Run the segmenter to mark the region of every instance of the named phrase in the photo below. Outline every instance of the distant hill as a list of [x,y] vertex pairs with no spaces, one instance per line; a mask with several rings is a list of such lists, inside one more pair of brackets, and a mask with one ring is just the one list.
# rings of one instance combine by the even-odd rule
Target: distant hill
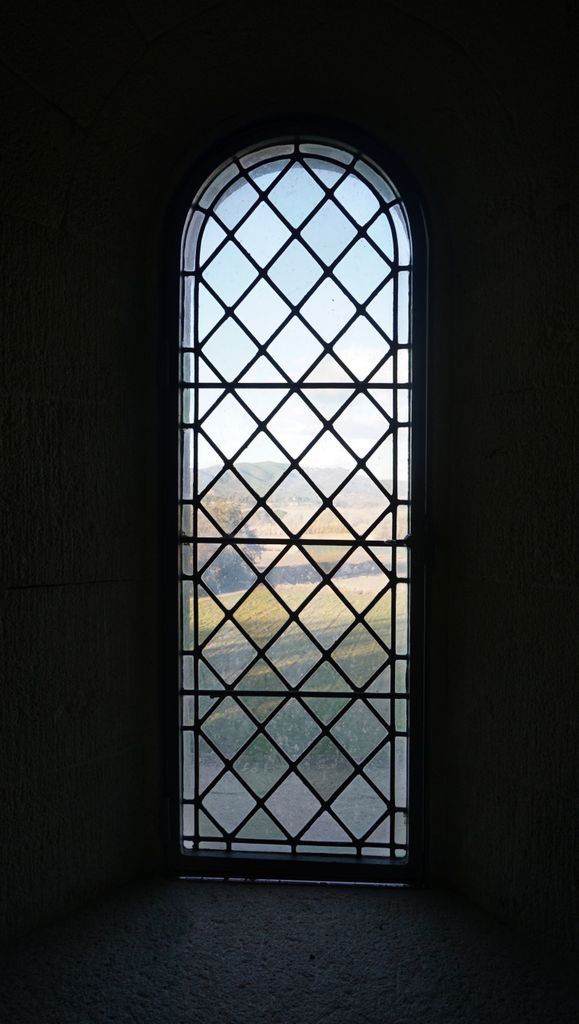
[[[266,494],[286,469],[289,463],[265,462],[241,462],[236,464],[237,471],[259,495]],[[333,493],[344,477],[345,470],[338,467],[307,467],[311,478],[324,493]],[[212,497],[236,501],[240,503],[244,502],[244,493],[240,484],[229,474],[226,478],[218,481],[211,490]],[[366,500],[375,501],[374,485],[365,477],[356,477],[349,485],[348,496],[352,504]],[[300,479],[290,478],[284,485],[284,495],[289,502],[298,502],[309,501],[309,496]],[[218,471],[218,466],[199,470],[199,483],[202,490],[212,480]],[[389,490],[392,483],[383,479],[384,486]]]
[[[277,463],[269,461],[255,463],[247,462],[236,463],[236,468],[239,473],[258,494],[264,494],[270,489],[287,467],[289,463]],[[238,499],[244,495],[241,486],[235,480],[228,476],[226,480],[218,481],[215,485],[212,492],[218,498]],[[200,469],[199,474],[199,480],[200,488],[204,488],[214,477],[219,471],[219,466],[213,466],[206,469]]]

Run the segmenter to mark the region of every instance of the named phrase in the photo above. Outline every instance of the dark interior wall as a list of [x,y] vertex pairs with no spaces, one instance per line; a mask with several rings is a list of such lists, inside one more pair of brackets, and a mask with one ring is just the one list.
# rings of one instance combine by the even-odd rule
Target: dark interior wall
[[280,111],[338,115],[373,133],[407,162],[423,194],[432,240],[431,428],[434,532],[430,755],[431,871],[510,922],[568,947],[572,940],[572,828],[574,690],[577,592],[573,475],[577,452],[577,326],[570,313],[576,270],[570,263],[577,190],[568,144],[573,131],[573,25],[562,1],[540,13],[496,3],[325,3],[141,2],[80,4],[60,0],[49,6],[22,2],[6,15],[0,41],[3,108],[0,207],[4,365],[2,617],[5,631],[2,800],[4,932],[11,934],[72,907],[126,878],[159,867],[156,700],[156,359],[161,227],[173,191],[192,159],[227,132]]

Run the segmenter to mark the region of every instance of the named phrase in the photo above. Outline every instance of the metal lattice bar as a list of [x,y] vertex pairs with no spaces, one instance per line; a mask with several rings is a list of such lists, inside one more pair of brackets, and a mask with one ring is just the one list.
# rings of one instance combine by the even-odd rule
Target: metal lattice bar
[[[410,249],[402,204],[389,182],[356,151],[310,153],[297,138],[289,154],[272,158],[267,149],[245,168],[239,157],[210,180],[193,205],[186,232],[195,227],[192,267],[185,262],[181,279],[182,325],[181,352],[193,360],[192,378],[181,381],[179,427],[179,466],[185,490],[179,495],[181,696],[193,717],[182,724],[183,850],[304,852],[404,860],[408,849],[405,824],[408,807],[395,796],[407,774],[408,712],[398,729],[398,707],[408,707],[410,693],[398,690],[397,665],[408,664],[407,620],[400,619],[398,589],[407,586],[412,537],[399,515],[408,523],[410,496],[399,495],[399,430],[409,433],[411,378],[397,380],[398,351],[409,352],[408,338],[399,346],[399,274],[411,271],[411,261],[400,263],[400,244]],[[357,324],[358,336],[370,338],[369,367],[352,365],[348,337]],[[287,332],[306,346],[307,364],[292,370],[292,351],[278,345]],[[335,231],[324,251],[315,240],[321,217],[334,217]],[[343,461],[316,466],[310,462],[324,451]],[[223,328],[240,338],[241,356],[224,339]],[[335,377],[311,381],[326,365]],[[400,418],[399,394],[408,404],[407,418]],[[202,397],[221,390],[202,412]],[[271,233],[258,231],[257,211]],[[398,653],[398,637],[406,636],[405,651]],[[261,189],[257,172],[272,179]],[[271,379],[250,379],[266,370]],[[328,259],[328,244],[339,248]]]

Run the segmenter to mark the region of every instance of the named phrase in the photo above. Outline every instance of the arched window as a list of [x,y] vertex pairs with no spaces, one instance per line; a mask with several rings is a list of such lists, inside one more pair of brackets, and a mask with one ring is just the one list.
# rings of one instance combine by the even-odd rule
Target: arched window
[[181,244],[178,449],[179,453],[179,751],[172,782],[179,787],[179,866],[193,872],[358,877],[404,877],[419,856],[422,811],[420,793],[423,570],[418,543],[423,512],[423,380],[424,339],[417,312],[424,303],[422,270],[417,274],[417,240],[408,199],[370,155],[341,142],[308,136],[283,137],[238,151],[207,176],[189,206]]

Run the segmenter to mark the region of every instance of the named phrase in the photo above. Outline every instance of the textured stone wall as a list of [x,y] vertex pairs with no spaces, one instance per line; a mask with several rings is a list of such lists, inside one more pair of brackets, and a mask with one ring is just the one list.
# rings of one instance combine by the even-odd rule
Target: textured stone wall
[[571,7],[560,0],[539,11],[518,3],[343,3],[187,2],[183,0],[33,4],[5,2],[0,47],[2,92],[0,222],[2,325],[2,553],[3,713],[0,717],[2,858],[0,899],[7,935],[62,913],[122,880],[159,867],[156,639],[156,361],[162,227],[172,193],[192,160],[229,131],[280,112],[338,115],[381,138],[410,167],[424,198],[432,244],[431,437],[435,547],[432,588],[429,774],[431,871],[509,922],[568,947],[572,940],[574,750],[572,741],[577,665],[577,323],[571,312],[577,273],[571,241],[577,234],[575,67]]

